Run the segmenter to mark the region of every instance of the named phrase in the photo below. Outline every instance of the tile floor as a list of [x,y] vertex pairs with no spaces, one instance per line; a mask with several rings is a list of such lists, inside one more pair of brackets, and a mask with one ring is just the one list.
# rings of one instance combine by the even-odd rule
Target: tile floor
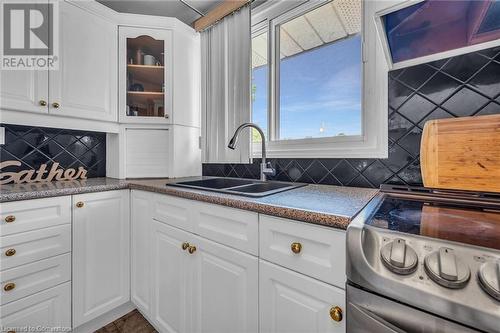
[[138,310],[134,310],[112,322],[96,331],[95,333],[158,333],[149,322],[140,314]]

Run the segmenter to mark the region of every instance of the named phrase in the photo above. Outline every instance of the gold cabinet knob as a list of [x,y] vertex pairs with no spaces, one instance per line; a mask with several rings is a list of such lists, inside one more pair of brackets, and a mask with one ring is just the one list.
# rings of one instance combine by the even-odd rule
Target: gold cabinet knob
[[331,306],[330,312],[330,316],[334,321],[338,322],[342,321],[343,317],[342,309],[340,307],[336,306],[332,307]]
[[190,244],[188,242],[184,242],[183,244],[182,242],[182,250],[185,250],[189,248]]
[[10,223],[14,222],[16,219],[17,218],[13,215],[7,215],[9,216],[5,217],[5,222]]
[[291,251],[296,254],[300,253],[302,248],[302,247],[301,243],[297,242],[293,242],[291,245]]
[[15,333],[17,332],[13,330],[9,330],[9,331],[6,332],[8,333]]
[[80,201],[81,202],[77,202],[76,205],[77,208],[82,208],[84,205],[84,203]]
[[61,105],[57,102],[53,102],[52,105],[53,108],[59,108],[60,106]]
[[12,248],[10,249],[9,249],[5,251],[5,255],[10,257],[11,256],[12,256],[16,254],[16,250]]
[[16,287],[15,283],[10,282],[10,283],[5,284],[3,289],[5,290],[3,291],[7,291],[7,292],[12,290]]
[[40,100],[39,103],[40,106],[47,106],[47,102],[44,100]]
[[190,246],[188,247],[188,251],[191,255],[192,254],[197,250],[196,247],[197,246]]

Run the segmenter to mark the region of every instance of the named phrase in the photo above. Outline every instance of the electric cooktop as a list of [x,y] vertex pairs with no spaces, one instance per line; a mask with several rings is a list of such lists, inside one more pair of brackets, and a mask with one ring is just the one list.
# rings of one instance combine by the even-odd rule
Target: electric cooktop
[[500,250],[500,201],[498,207],[492,204],[482,205],[457,201],[453,199],[444,202],[437,198],[424,197],[420,199],[412,199],[390,194],[385,197],[366,224],[381,228],[399,232],[424,236],[491,248]]

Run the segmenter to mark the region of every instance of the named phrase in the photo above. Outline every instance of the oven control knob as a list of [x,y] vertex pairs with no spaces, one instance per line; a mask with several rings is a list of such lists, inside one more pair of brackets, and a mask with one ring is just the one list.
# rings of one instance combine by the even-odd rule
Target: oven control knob
[[384,245],[381,250],[381,255],[382,261],[387,268],[393,272],[397,274],[405,275],[413,273],[416,270],[418,262],[418,258],[416,253],[410,246],[406,245],[405,239],[397,238],[390,242]]
[[479,283],[484,290],[491,296],[498,301],[500,301],[500,259],[494,261],[490,261],[483,264],[481,266],[478,273]]
[[445,247],[441,247],[438,251],[435,251],[426,256],[424,262],[424,266],[427,273],[432,280],[443,287],[454,289],[459,289],[465,287],[470,278],[470,269],[465,263],[456,256],[453,249]]

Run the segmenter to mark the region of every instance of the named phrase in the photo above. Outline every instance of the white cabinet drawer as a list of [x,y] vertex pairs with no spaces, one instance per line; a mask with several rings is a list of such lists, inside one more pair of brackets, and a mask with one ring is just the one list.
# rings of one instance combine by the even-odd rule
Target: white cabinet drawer
[[258,214],[252,212],[210,204],[196,202],[194,211],[196,212],[194,220],[194,232],[199,235],[220,243],[240,250],[258,256]]
[[0,319],[2,330],[8,331],[12,330],[15,332],[28,332],[29,327],[35,328],[37,327],[58,328],[62,332],[68,332],[71,327],[71,283],[68,282],[13,302],[0,306]]
[[[260,260],[259,267],[259,298],[260,328],[259,333],[282,333],[297,332],[320,333],[345,333],[345,291],[341,289],[267,262]],[[334,318],[338,321],[333,320],[331,313],[336,310]]]
[[4,236],[16,233],[28,231],[71,222],[71,196],[58,197],[1,203],[0,207],[0,235]]
[[[0,274],[0,284],[2,288],[0,291],[1,295],[0,299],[1,305],[8,303],[55,286],[71,279],[71,253],[61,255],[3,271]],[[6,287],[15,286],[12,290],[6,291]]]
[[[341,288],[345,288],[345,232],[341,230],[278,218],[262,215],[260,215],[260,257],[266,260],[302,273],[337,286]],[[299,243],[301,247],[300,252],[296,253],[292,251],[292,243]]]
[[[57,226],[0,237],[0,249],[1,253],[0,260],[0,266],[3,271],[10,268],[65,253],[71,251],[71,224],[66,224]],[[15,250],[15,254],[8,256],[7,253],[10,250]]]
[[158,221],[189,231],[193,232],[193,210],[197,202],[190,200],[182,199],[171,196],[163,195],[153,195],[153,218]]

